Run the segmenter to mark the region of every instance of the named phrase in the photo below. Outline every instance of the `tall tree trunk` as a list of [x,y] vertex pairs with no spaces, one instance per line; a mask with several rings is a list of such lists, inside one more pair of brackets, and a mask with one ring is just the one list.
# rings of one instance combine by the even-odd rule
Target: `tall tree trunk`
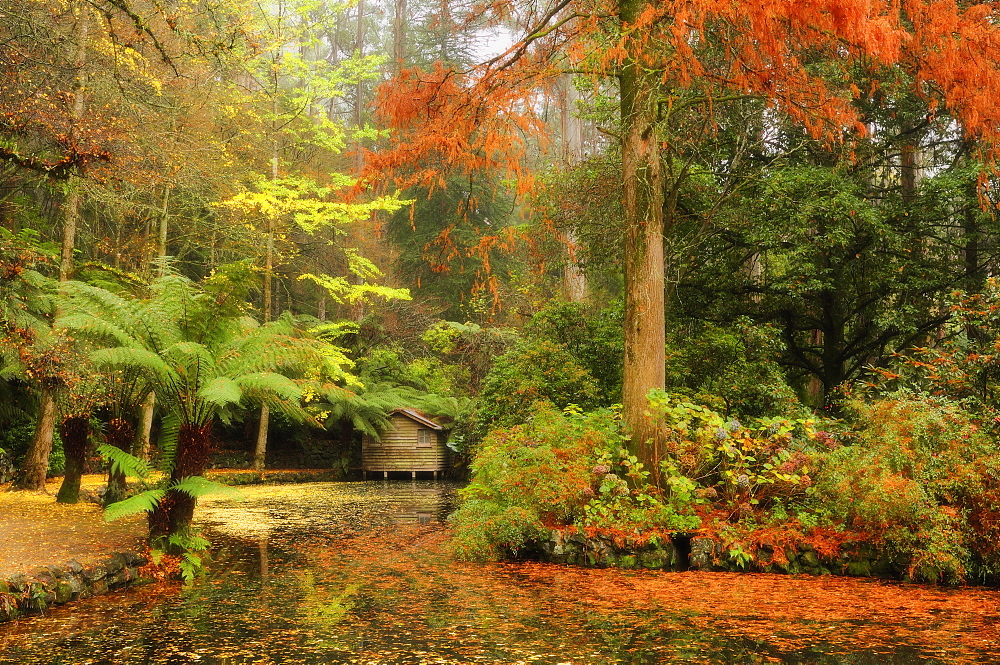
[[[175,464],[170,479],[172,484],[185,478],[203,475],[208,462],[210,448],[211,422],[201,425],[187,423],[181,426],[178,433]],[[197,499],[185,493],[169,489],[164,497],[148,517],[151,541],[185,531],[190,527]]]
[[[340,56],[340,47],[339,36],[342,10],[338,10],[334,17],[334,23],[332,31],[327,33],[327,38],[330,43],[330,51],[326,59],[332,69],[336,69],[339,64]],[[335,120],[337,113],[337,97],[332,94],[327,103],[327,116],[329,120]]]
[[[623,418],[632,438],[632,448],[651,475],[651,481],[660,486],[661,447],[656,427],[646,416],[648,391],[655,388],[664,389],[665,383],[664,235],[664,205],[660,153],[656,131],[658,78],[645,72],[641,63],[633,59],[624,64],[619,77],[621,98],[623,185],[625,228],[624,255],[625,301],[623,391]],[[624,24],[634,22],[648,3],[640,1],[627,0],[620,3],[621,18]]]
[[264,471],[265,467],[267,443],[267,438],[269,427],[269,408],[266,404],[261,407],[260,414],[260,419],[253,463],[253,469],[259,473]]
[[160,276],[166,273],[166,266],[165,257],[167,256],[168,244],[168,205],[171,188],[166,186],[164,192],[158,230],[157,256],[160,264]]
[[44,491],[48,465],[48,459],[52,448],[56,414],[55,388],[43,381],[40,391],[40,397],[39,412],[33,437],[21,466],[15,485],[17,489]]
[[844,360],[844,351],[846,335],[846,323],[838,311],[834,310],[833,315],[828,317],[828,325],[824,327],[822,338],[823,342],[822,354],[823,364],[823,370],[822,383],[823,391],[821,407],[828,408],[836,405],[831,403],[837,389],[846,379],[846,364]]
[[[265,323],[272,321],[273,279],[275,220],[269,215],[267,223],[267,232],[264,279],[263,310],[263,318]],[[259,473],[265,469],[266,449],[269,426],[269,408],[266,404],[261,406],[258,431],[254,451],[253,468]],[[275,128],[272,143],[271,172],[271,180],[277,180],[279,176],[279,169],[280,155],[276,129]]]
[[[565,167],[570,168],[579,163],[583,154],[581,121],[574,117],[572,112],[578,98],[572,75],[562,75],[558,85],[558,98],[560,110],[560,128],[562,151],[562,160]],[[576,253],[578,243],[574,231],[568,231],[566,239],[566,265],[564,273],[564,295],[569,302],[582,302],[586,299],[587,289],[586,276],[580,268]]]
[[[130,450],[136,437],[136,428],[133,423],[126,419],[114,417],[108,420],[105,439],[108,444],[126,452]],[[107,487],[103,500],[105,506],[125,499],[127,491],[125,474],[112,464],[109,468]]]
[[[363,140],[360,133],[362,128],[363,112],[363,82],[359,79],[356,85],[355,112],[355,122],[358,133],[356,140],[356,170],[359,175],[363,172],[364,165]],[[358,14],[357,18],[356,49],[358,57],[364,56],[364,0],[358,0],[357,10]]]
[[405,59],[406,47],[407,7],[407,0],[395,0],[395,9],[393,27],[393,45],[394,71],[398,74],[403,67]]
[[906,132],[901,148],[900,163],[900,175],[901,197],[905,206],[912,204],[916,195],[916,188],[922,176],[921,149],[919,143],[919,136],[912,132]]
[[69,190],[62,206],[63,216],[63,223],[61,249],[61,257],[59,275],[59,281],[66,281],[71,279],[74,271],[73,258],[76,231],[79,218],[81,193],[77,185],[71,182],[68,184]]
[[[44,490],[49,456],[52,449],[56,415],[55,394],[56,387],[50,382],[43,380],[40,390],[40,406],[34,435],[26,455],[23,472],[15,486],[24,489]],[[70,129],[70,139],[74,141],[77,128],[85,110],[87,47],[89,28],[89,6],[80,2],[76,29],[77,49],[75,64],[76,74],[73,86],[74,96]],[[77,223],[79,218],[81,193],[78,186],[70,181],[68,193],[62,207],[63,219],[59,281],[69,280],[73,273],[73,256]]]
[[89,447],[90,422],[88,416],[77,415],[64,419],[60,426],[60,431],[65,457],[65,475],[56,498],[56,502],[73,504],[78,502],[81,483]]
[[155,405],[155,393],[151,390],[144,399],[141,408],[141,412],[139,426],[131,450],[131,454],[136,457],[145,461],[149,461],[149,453],[151,441],[151,435]]

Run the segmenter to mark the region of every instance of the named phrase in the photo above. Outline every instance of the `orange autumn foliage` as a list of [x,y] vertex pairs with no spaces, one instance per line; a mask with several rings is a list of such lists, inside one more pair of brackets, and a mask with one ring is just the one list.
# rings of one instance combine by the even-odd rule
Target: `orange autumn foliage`
[[953,113],[967,134],[992,146],[1000,131],[1000,111],[993,102],[1000,85],[1000,30],[991,4],[971,4],[954,0],[818,0],[803,2],[768,1],[748,4],[737,0],[681,0],[643,3],[635,21],[624,25],[618,17],[626,3],[562,1],[552,3],[494,2],[482,7],[497,22],[513,19],[522,27],[521,39],[502,54],[462,73],[438,64],[433,71],[405,70],[380,89],[376,107],[383,125],[395,131],[389,148],[368,156],[367,179],[394,178],[398,185],[442,185],[445,171],[501,167],[516,177],[522,191],[533,183],[524,163],[525,133],[541,134],[544,128],[538,116],[540,91],[566,70],[599,79],[618,76],[627,62],[637,62],[657,75],[663,87],[657,92],[666,110],[678,100],[678,91],[697,90],[707,96],[750,95],[768,100],[771,106],[801,123],[814,136],[835,139],[850,131],[866,132],[852,101],[875,90],[861,90],[848,80],[848,67],[899,66],[913,77],[915,92],[941,112]]

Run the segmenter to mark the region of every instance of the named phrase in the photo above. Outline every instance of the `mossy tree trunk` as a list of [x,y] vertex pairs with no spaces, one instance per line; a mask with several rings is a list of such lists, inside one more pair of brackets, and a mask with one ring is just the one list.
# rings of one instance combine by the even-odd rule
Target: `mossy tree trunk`
[[44,491],[48,467],[48,459],[51,451],[55,426],[56,412],[55,388],[48,385],[43,380],[40,392],[40,400],[38,417],[32,440],[15,481],[15,488],[26,490]]
[[[648,391],[665,386],[665,298],[663,238],[664,230],[664,201],[660,146],[657,134],[657,109],[659,77],[649,71],[639,59],[640,54],[623,64],[619,77],[622,133],[623,197],[625,221],[624,256],[625,300],[623,390],[623,417],[632,438],[632,449],[651,474],[651,480],[659,486],[660,454],[656,428],[646,416]],[[641,0],[624,0],[619,4],[623,23],[634,23],[649,3]]]

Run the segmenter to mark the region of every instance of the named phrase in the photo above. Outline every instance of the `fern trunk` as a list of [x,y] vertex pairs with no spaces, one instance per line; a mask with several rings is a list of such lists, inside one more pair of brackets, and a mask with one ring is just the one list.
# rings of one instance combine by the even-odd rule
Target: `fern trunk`
[[56,498],[57,502],[70,504],[79,502],[80,488],[88,451],[90,428],[89,418],[85,416],[72,416],[63,420],[59,429],[63,445],[65,457],[65,475]]
[[[170,479],[173,484],[185,478],[203,475],[208,462],[210,450],[211,422],[203,424],[185,423],[179,428],[177,442],[175,463]],[[148,520],[151,540],[163,539],[186,530],[192,522],[196,499],[186,493],[170,490],[149,515]]]
[[[135,438],[136,432],[135,426],[128,420],[116,417],[109,420],[105,439],[107,443],[125,452],[130,450]],[[107,487],[104,497],[104,506],[126,499],[126,475],[120,470],[116,469],[115,465],[110,466]]]

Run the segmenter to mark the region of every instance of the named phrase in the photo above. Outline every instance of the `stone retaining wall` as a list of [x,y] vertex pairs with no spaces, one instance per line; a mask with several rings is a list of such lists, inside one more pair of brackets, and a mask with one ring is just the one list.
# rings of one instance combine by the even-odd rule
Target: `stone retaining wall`
[[639,568],[674,571],[693,570],[826,575],[830,574],[901,579],[907,579],[909,561],[895,560],[869,546],[846,547],[834,556],[824,556],[807,544],[778,552],[763,546],[752,553],[727,549],[718,539],[677,534],[671,540],[653,542],[642,547],[619,547],[612,539],[600,536],[589,537],[576,529],[552,530],[548,540],[539,541],[531,553],[543,561],[599,567]]
[[0,579],[0,622],[5,622],[26,614],[39,613],[52,606],[66,603],[75,600],[103,594],[133,585],[142,579],[139,570],[148,560],[132,551],[113,554],[93,564],[85,566],[74,560],[62,566],[49,566],[29,575],[20,574]]
[[537,555],[544,561],[599,567],[644,568],[666,570],[681,570],[686,568],[682,554],[672,541],[655,542],[641,548],[620,548],[610,538],[599,536],[590,538],[578,530],[552,530],[550,539],[537,543]]

